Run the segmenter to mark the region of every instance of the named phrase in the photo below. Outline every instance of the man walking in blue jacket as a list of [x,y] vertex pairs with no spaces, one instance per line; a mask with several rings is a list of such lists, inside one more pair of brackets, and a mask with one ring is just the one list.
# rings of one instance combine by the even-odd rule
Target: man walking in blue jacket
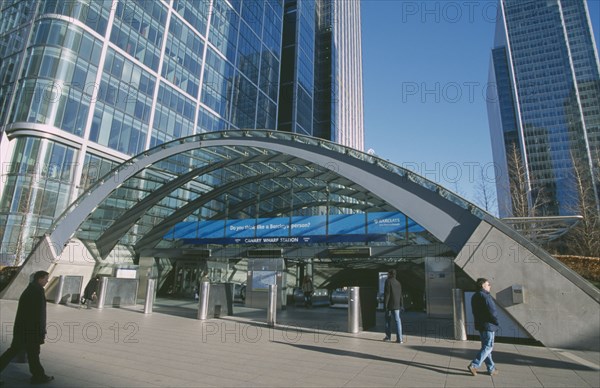
[[491,285],[487,279],[480,277],[477,281],[478,292],[474,294],[471,300],[471,304],[475,325],[475,329],[479,331],[481,340],[481,348],[475,358],[468,366],[468,370],[473,376],[477,376],[477,370],[484,362],[488,372],[491,376],[496,376],[498,372],[492,359],[492,353],[494,342],[495,334],[499,327],[496,306],[490,294]]

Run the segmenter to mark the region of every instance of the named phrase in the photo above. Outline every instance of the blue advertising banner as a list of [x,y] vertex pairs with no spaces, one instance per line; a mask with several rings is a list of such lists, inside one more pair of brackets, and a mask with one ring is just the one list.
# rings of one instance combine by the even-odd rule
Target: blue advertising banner
[[322,235],[326,235],[326,224],[327,220],[326,216],[293,216],[292,219],[291,236],[301,236]]
[[350,215],[329,215],[329,226],[328,233],[336,235],[341,234],[366,234],[365,225],[365,214],[352,214]]
[[188,238],[192,236],[196,237],[196,233],[198,225],[198,222],[181,222],[176,224],[171,232],[172,233],[170,237],[174,239]]
[[259,218],[257,221],[257,236],[266,237],[278,237],[289,236],[290,226],[290,217],[280,217],[278,218]]
[[405,229],[406,221],[406,216],[399,212],[376,212],[367,214],[367,228],[369,233],[382,234],[400,232]]
[[182,240],[187,243],[204,244],[258,244],[283,243],[349,242],[385,241],[389,233],[405,233],[408,227],[408,232],[419,232],[425,229],[399,212],[373,212],[375,213],[360,214],[320,216],[301,216],[251,219],[217,220],[213,221],[183,222],[179,223],[164,236],[165,239]]
[[209,238],[220,238],[224,237],[225,233],[225,220],[215,220],[213,221],[209,221],[197,222],[198,227],[197,234],[198,237]]
[[226,237],[238,238],[251,237],[255,236],[256,223],[256,219],[243,219],[241,220],[227,220],[226,225]]

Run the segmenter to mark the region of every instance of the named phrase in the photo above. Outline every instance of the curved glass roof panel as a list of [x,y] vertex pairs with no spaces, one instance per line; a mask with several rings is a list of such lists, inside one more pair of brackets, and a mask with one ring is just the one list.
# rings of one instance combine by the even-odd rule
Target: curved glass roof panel
[[[111,180],[120,181],[118,187],[108,194],[89,214],[76,233],[76,237],[97,243],[100,252],[105,256],[117,243],[137,248],[176,245],[182,242],[163,238],[179,223],[218,220],[235,220],[306,216],[395,212],[400,210],[351,179],[339,174],[335,163],[319,164],[311,160],[282,152],[273,147],[261,146],[261,138],[319,148],[326,152],[331,152],[381,167],[449,200],[480,218],[486,215],[480,209],[433,182],[375,156],[320,139],[285,132],[237,130],[205,133],[162,144],[139,155],[120,165],[87,190],[73,206]],[[385,241],[375,243],[396,244],[439,242],[432,234],[422,230],[415,232],[407,228],[403,233],[390,234]],[[247,139],[248,143],[227,144],[227,139]],[[213,140],[223,140],[223,144],[217,146],[203,145]],[[169,154],[167,150],[189,147],[183,151]],[[166,155],[148,163],[152,157]]]

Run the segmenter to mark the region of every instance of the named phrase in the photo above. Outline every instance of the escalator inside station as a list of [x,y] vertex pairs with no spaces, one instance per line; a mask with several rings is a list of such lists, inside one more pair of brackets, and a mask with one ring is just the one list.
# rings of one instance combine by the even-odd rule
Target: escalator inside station
[[[348,323],[348,295],[351,287],[359,287],[361,295],[362,320],[361,329],[365,331],[383,331],[383,286],[389,269],[396,268],[398,280],[402,283],[405,311],[402,315],[404,331],[408,334],[452,336],[452,302],[451,289],[460,284],[469,288],[471,280],[459,270],[448,256],[404,261],[365,259],[341,260],[305,259],[301,260],[260,258],[229,261],[194,260],[184,259],[173,260],[171,269],[165,276],[158,290],[157,312],[163,305],[176,304],[190,308],[189,315],[193,317],[197,308],[201,282],[207,280],[214,285],[224,283],[231,289],[232,305],[232,315],[240,315],[262,317],[267,309],[268,284],[277,284],[277,295],[278,323],[313,328],[327,327],[345,331]],[[302,283],[305,277],[311,277],[313,284],[312,304],[307,306],[302,289]]]

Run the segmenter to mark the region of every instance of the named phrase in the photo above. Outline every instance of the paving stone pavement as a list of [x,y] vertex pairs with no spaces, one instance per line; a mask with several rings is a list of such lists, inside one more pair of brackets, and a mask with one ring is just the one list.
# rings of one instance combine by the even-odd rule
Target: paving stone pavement
[[[553,349],[538,346],[497,343],[493,355],[500,373],[492,378],[483,371],[474,377],[465,369],[479,347],[479,341],[456,341],[448,338],[448,321],[423,320],[424,314],[404,313],[405,343],[383,342],[382,326],[355,334],[347,333],[347,313],[345,309],[324,307],[309,309],[291,307],[278,313],[276,328],[266,326],[266,311],[235,306],[234,315],[202,321],[197,320],[195,302],[158,299],[151,314],[143,314],[143,304],[129,308],[80,309],[76,306],[48,304],[48,331],[46,343],[42,346],[41,360],[48,374],[56,378],[44,386],[51,387],[395,387],[600,387],[600,353]],[[6,350],[12,338],[12,325],[17,305],[16,301],[0,300],[0,351]],[[0,375],[5,387],[29,386],[28,364],[11,363]]]

